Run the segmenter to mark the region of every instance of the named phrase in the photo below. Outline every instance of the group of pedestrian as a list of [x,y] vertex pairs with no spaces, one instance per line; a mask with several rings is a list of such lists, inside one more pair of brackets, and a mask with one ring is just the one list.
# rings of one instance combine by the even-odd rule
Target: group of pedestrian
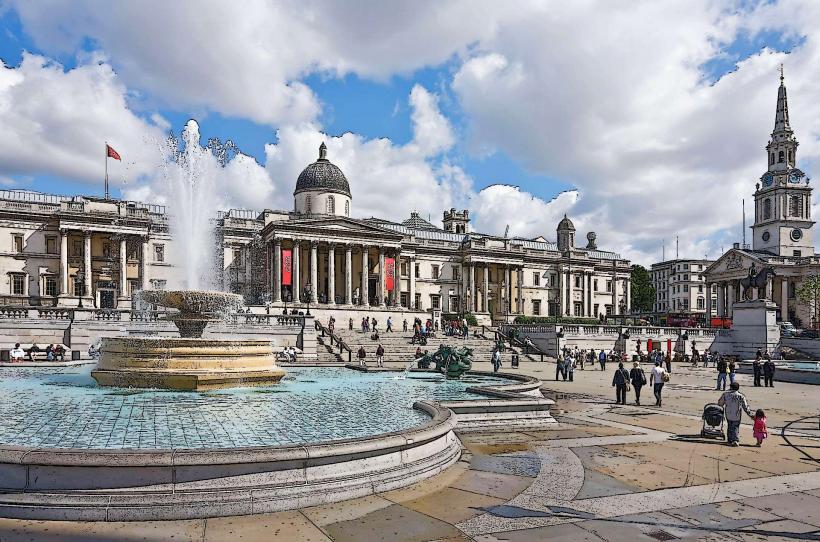
[[[376,360],[376,367],[383,367],[383,360],[385,351],[382,344],[378,344],[378,345],[374,353]],[[367,353],[364,347],[360,345],[360,346],[357,352],[357,356],[359,363],[360,367],[366,367],[366,361]]]
[[450,336],[466,338],[469,333],[468,323],[465,317],[461,320],[449,320],[444,322],[443,329],[445,335]]
[[619,362],[618,367],[613,375],[612,386],[616,388],[616,404],[626,405],[626,392],[634,388],[635,398],[635,404],[640,406],[640,396],[642,387],[648,383],[653,386],[653,391],[656,401],[655,406],[662,407],[662,391],[664,384],[670,380],[669,374],[661,364],[660,360],[656,360],[648,381],[645,372],[638,361],[633,362],[633,368],[627,372],[623,362]]
[[718,405],[723,407],[727,425],[726,439],[729,446],[735,447],[739,446],[739,432],[742,419],[742,414],[745,412],[749,417],[753,419],[753,436],[756,441],[756,446],[760,447],[764,439],[768,436],[766,415],[762,409],[758,409],[753,413],[744,394],[739,391],[740,387],[739,382],[731,382],[729,391],[725,391],[718,400]]
[[765,353],[765,361],[763,361],[764,355],[760,349],[758,349],[755,359],[753,362],[753,384],[756,388],[761,386],[761,377],[763,377],[765,387],[773,387],[774,376],[776,367],[768,352]]

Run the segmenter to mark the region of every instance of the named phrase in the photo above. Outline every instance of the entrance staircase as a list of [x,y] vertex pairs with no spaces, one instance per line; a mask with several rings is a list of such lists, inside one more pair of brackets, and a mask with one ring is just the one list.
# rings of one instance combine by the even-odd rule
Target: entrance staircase
[[[404,332],[399,329],[391,333],[379,330],[379,342],[371,339],[372,332],[363,332],[358,329],[350,330],[346,328],[335,330],[335,337],[332,342],[328,333],[317,332],[317,353],[320,364],[333,362],[348,363],[348,352],[343,346],[341,354],[338,344],[338,338],[352,350],[350,361],[357,364],[356,352],[363,345],[367,353],[367,364],[375,363],[375,351],[379,343],[385,349],[384,363],[392,362],[406,364],[414,360],[417,347],[432,353],[441,345],[472,348],[473,352],[473,362],[480,364],[485,361],[488,367],[495,344],[495,328],[473,328],[479,332],[478,336],[474,336],[471,329],[469,337],[446,336],[439,332],[435,338],[429,338],[426,345],[410,344],[413,336],[412,331]],[[519,354],[521,360],[539,361],[540,356],[522,354],[523,348],[506,346],[503,358],[505,365],[509,363],[511,351]]]

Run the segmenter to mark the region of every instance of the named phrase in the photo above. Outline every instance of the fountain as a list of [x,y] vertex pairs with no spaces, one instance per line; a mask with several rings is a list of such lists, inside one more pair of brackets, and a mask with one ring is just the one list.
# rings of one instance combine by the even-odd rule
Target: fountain
[[264,386],[278,382],[285,374],[275,363],[275,358],[270,341],[251,339],[219,339],[201,338],[207,322],[218,320],[226,311],[243,305],[240,295],[209,291],[170,291],[150,290],[138,293],[140,301],[179,310],[167,318],[175,323],[180,333],[180,338],[154,337],[120,337],[103,339],[98,366],[90,375],[101,385],[106,386],[171,389],[178,390],[203,390],[237,386]]
[[232,144],[211,140],[205,149],[200,144],[199,127],[195,121],[189,121],[182,133],[182,144],[171,135],[162,151],[166,158],[163,169],[164,183],[157,188],[166,194],[167,199],[180,203],[171,217],[171,225],[175,238],[175,249],[171,255],[175,258],[176,282],[183,288],[175,290],[146,290],[135,293],[134,301],[178,310],[167,317],[179,330],[180,338],[130,336],[103,339],[98,366],[91,374],[100,385],[185,390],[200,390],[236,386],[267,385],[278,382],[285,374],[276,364],[270,340],[201,338],[208,323],[244,305],[240,295],[208,290],[212,285],[214,275],[210,218],[220,206],[215,180],[220,174],[219,168],[225,166]]

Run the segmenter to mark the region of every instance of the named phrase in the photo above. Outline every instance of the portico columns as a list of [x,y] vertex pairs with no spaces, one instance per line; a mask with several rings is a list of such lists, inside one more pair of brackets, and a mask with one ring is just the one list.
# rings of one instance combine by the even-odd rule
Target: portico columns
[[416,309],[415,296],[415,281],[416,277],[415,268],[415,258],[408,258],[409,286],[409,294],[408,304],[410,309]]
[[119,255],[119,294],[120,298],[125,298],[128,296],[127,287],[127,241],[125,237],[120,238]]
[[483,280],[483,284],[482,307],[482,312],[487,313],[489,310],[488,302],[489,284],[489,264],[484,264]]
[[721,318],[725,318],[726,315],[725,300],[726,293],[725,282],[719,282],[717,289],[717,301],[718,305],[717,308],[718,316]]
[[378,285],[379,283],[378,299],[377,303],[379,307],[385,307],[386,280],[385,265],[385,252],[383,247],[379,247],[379,278]]
[[788,321],[789,317],[789,313],[788,308],[789,286],[788,279],[784,278],[781,281],[781,304],[780,308],[781,312],[781,321]]
[[310,301],[314,303],[318,302],[317,292],[318,292],[318,241],[311,241],[310,244],[311,249],[310,256]]
[[730,318],[733,314],[733,305],[735,301],[736,287],[734,281],[729,281],[728,284],[729,289],[728,294],[727,305],[728,305],[727,309],[727,313]]
[[281,296],[282,266],[281,253],[282,249],[281,244],[281,239],[274,239],[274,257],[273,276],[271,282],[273,290],[273,294],[272,298],[274,302],[281,302]]
[[345,305],[352,305],[352,246],[348,243],[345,247]]
[[83,294],[83,297],[88,297],[92,295],[92,276],[91,253],[91,231],[87,230],[83,232],[84,238],[84,265],[83,269],[84,273]]
[[366,245],[362,245],[362,267],[360,303],[365,307],[369,307],[369,294],[368,290],[369,268],[368,253],[370,248]]
[[711,326],[712,316],[712,297],[711,292],[712,286],[709,282],[705,284],[706,294],[706,326],[709,327]]
[[335,306],[335,279],[336,281],[335,272],[335,244],[330,242],[328,250],[328,303]]
[[64,296],[69,294],[68,283],[68,231],[62,228],[60,231],[61,240],[60,257],[60,295]]
[[470,303],[469,312],[477,312],[477,290],[475,281],[476,277],[475,268],[475,263],[471,262],[469,265],[470,299]]
[[293,260],[292,267],[292,301],[297,303],[301,301],[301,287],[300,274],[301,270],[300,261],[300,244],[299,240],[293,240],[293,252],[292,256]]
[[141,267],[140,271],[141,289],[146,291],[148,288],[148,279],[147,274],[148,267],[149,247],[148,237],[147,235],[142,238],[141,249]]
[[518,268],[517,277],[517,285],[518,289],[517,302],[517,312],[520,314],[524,314],[523,299],[523,280],[524,270],[523,266]]

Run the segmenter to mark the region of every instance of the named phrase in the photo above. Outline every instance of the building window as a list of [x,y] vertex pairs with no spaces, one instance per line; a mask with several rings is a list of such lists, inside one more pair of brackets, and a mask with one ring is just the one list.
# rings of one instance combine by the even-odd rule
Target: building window
[[[431,273],[431,277],[434,279],[438,279],[439,277],[439,266],[437,265],[432,265],[431,268],[432,269]],[[435,307],[433,308],[438,308],[436,307]]]
[[409,294],[406,292],[402,292],[400,295],[400,306],[407,308],[408,308],[408,306]]
[[594,303],[594,309],[593,316],[597,316],[601,313],[599,312],[600,308],[600,305],[596,303],[595,305]]
[[775,156],[773,152],[771,152],[769,158],[769,163],[770,165],[774,164],[775,160]]
[[72,243],[72,256],[79,257],[83,256],[83,241],[81,240],[74,240]]
[[699,285],[698,288],[698,293],[703,293],[703,285]]
[[790,150],[788,152],[788,159],[789,163],[793,163],[793,152],[794,151]]
[[800,197],[795,195],[789,197],[789,216],[802,217],[802,210],[801,206]]
[[46,276],[44,282],[44,287],[45,295],[53,297],[58,295],[57,286],[57,278],[50,276]]
[[684,270],[688,270],[689,268],[689,264],[684,264]]
[[573,313],[575,317],[581,317],[582,315],[582,305],[580,302],[576,302],[575,304],[574,302],[574,313]]
[[19,234],[15,234],[13,237],[13,251],[17,253],[23,253],[23,245],[24,239],[23,235]]
[[349,200],[345,200],[345,216],[349,216],[350,212],[350,202]]
[[46,237],[46,254],[58,254],[57,245],[57,237]]
[[540,275],[538,272],[534,272],[533,275],[533,286],[540,286]]
[[783,152],[782,150],[778,152],[778,163],[783,163],[784,161],[784,150]]
[[243,265],[242,260],[242,250],[239,248],[234,248],[233,251],[233,262],[235,267],[240,267]]
[[80,278],[75,276],[73,279],[73,288],[74,296],[84,296],[84,286],[83,282]]
[[598,290],[598,279],[593,279],[593,291],[597,292]]
[[699,297],[697,300],[697,308],[701,310],[705,309],[705,300],[703,297]]
[[155,290],[165,290],[167,281],[163,279],[151,279],[152,287]]
[[576,275],[574,278],[574,284],[575,288],[580,288],[581,286],[581,277]]
[[10,293],[13,295],[24,295],[24,275],[15,273],[10,275],[10,281],[11,289]]
[[550,277],[550,286],[552,287],[556,287],[557,285],[557,278],[556,274],[551,274]]
[[452,276],[453,280],[459,280],[459,267],[455,266],[453,266],[452,271]]
[[793,256],[796,257],[802,257],[802,251],[800,250],[794,250],[793,252]]
[[155,244],[154,247],[154,261],[157,262],[164,262],[164,245],[162,244]]
[[459,300],[458,296],[450,296],[449,301],[450,312],[454,313],[458,313],[460,309],[459,308]]
[[[606,292],[611,293],[612,291],[612,282],[611,280],[607,280],[606,283]],[[607,314],[609,314],[608,312]]]
[[612,315],[612,305],[607,304],[606,306],[605,304],[605,315],[608,315],[606,316]]
[[766,220],[770,219],[772,214],[772,208],[771,199],[767,198],[763,201],[763,219]]
[[541,301],[536,299],[532,301],[533,306],[532,309],[532,314],[536,316],[540,315],[541,313]]
[[419,263],[415,263],[414,265],[415,271],[415,277],[420,277],[420,265]]
[[440,308],[440,296],[438,295],[430,295],[431,303],[431,308],[435,310],[441,309]]
[[333,195],[327,197],[326,204],[326,214],[335,214],[335,199]]
[[414,301],[415,307],[415,309],[419,310],[423,310],[422,303],[421,293],[416,293],[414,297],[415,297]]
[[310,194],[307,194],[305,200],[305,209],[306,213],[310,214],[312,209],[311,208],[312,199]]

